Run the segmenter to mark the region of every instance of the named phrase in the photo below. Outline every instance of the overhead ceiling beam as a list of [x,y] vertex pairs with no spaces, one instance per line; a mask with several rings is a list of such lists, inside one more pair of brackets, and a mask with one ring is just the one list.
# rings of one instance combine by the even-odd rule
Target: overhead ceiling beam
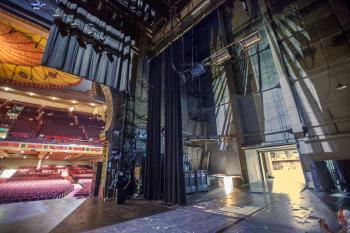
[[[120,15],[121,15],[127,19],[123,21],[124,25],[124,28],[128,29],[131,34],[134,34],[139,32],[138,28],[142,28],[146,29],[151,30],[150,25],[149,25],[145,23],[143,18],[133,13],[126,7],[117,1],[109,0],[105,0],[105,2],[111,9],[115,11]],[[137,26],[139,27],[134,27]]]
[[161,16],[167,19],[171,18],[170,17],[170,13],[169,12],[170,6],[168,4],[161,0],[145,0],[145,2],[147,2],[151,8],[152,9],[158,13]]
[[222,4],[226,0],[192,0],[188,5],[183,8],[175,19],[170,19],[168,23],[155,33],[152,38],[152,43],[153,45],[151,49],[153,57],[154,56],[160,53],[168,46],[186,32],[203,19]]

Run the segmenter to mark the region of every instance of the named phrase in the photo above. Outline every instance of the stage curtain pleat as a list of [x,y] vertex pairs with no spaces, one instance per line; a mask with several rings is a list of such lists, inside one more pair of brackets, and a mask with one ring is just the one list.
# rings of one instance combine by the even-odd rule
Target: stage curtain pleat
[[[179,64],[181,59],[181,43],[175,43],[171,47],[154,59],[151,65],[151,70],[149,82],[148,117],[148,137],[147,158],[145,170],[145,197],[148,199],[154,199],[156,200],[163,199],[165,203],[178,204],[185,204],[186,200],[183,164],[182,131],[181,105],[180,86],[180,80],[179,76],[172,67],[175,64]],[[165,141],[165,149],[164,158],[161,157],[161,82],[164,82],[164,91]]]
[[46,47],[42,59],[42,64],[72,74],[103,84],[108,85],[121,91],[127,91],[131,74],[131,69],[133,53],[131,47],[134,42],[131,37],[103,21],[83,8],[83,4],[78,5],[72,1],[61,0],[55,14],[56,14],[55,24],[51,28]]
[[147,155],[145,167],[144,194],[145,198],[151,200],[159,200],[163,198],[163,188],[164,178],[162,166],[161,153],[161,70],[162,58],[158,57],[152,61],[151,66],[151,70],[149,80],[148,110],[147,140]]
[[168,48],[165,53],[165,89],[164,93],[165,97],[165,153],[164,158],[165,162],[164,171],[165,180],[164,195],[164,200],[166,203],[185,204],[186,200],[185,191],[183,161],[182,130],[181,104],[180,85],[180,78],[174,68],[179,64],[181,64],[181,50],[182,52],[181,44],[178,40]]

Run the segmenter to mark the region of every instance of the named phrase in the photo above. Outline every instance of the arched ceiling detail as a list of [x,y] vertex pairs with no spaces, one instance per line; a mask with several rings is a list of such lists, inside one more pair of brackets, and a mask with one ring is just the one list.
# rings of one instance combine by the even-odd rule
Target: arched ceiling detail
[[41,65],[41,60],[46,42],[46,37],[33,33],[28,32],[28,30],[21,30],[21,27],[11,23],[7,24],[0,20],[0,83],[6,83],[18,85],[45,88],[65,88],[79,84],[81,79],[79,77],[72,75],[50,68]]

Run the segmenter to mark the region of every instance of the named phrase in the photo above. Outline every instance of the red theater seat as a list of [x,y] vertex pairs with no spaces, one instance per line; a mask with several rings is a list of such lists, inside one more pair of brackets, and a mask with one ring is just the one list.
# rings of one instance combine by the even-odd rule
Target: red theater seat
[[76,197],[89,196],[91,194],[92,184],[92,179],[78,179],[78,183],[82,184],[83,186],[83,188],[77,192],[74,196]]
[[[10,128],[7,138],[3,140],[26,142],[58,144],[76,144],[101,146],[99,135],[105,123],[92,114],[80,112],[70,112],[66,109],[51,107],[47,107],[15,101],[7,101],[0,98],[0,125]],[[22,110],[19,114],[17,118],[9,118],[6,113],[15,105],[23,106]]]

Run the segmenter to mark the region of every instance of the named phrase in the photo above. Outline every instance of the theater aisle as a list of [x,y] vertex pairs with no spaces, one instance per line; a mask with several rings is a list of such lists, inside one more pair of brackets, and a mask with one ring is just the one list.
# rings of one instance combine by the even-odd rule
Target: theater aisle
[[0,205],[0,233],[26,232],[32,232],[41,233],[50,232],[58,224],[83,203],[87,199],[78,199],[72,198],[70,199],[64,199],[48,200],[13,203]]

